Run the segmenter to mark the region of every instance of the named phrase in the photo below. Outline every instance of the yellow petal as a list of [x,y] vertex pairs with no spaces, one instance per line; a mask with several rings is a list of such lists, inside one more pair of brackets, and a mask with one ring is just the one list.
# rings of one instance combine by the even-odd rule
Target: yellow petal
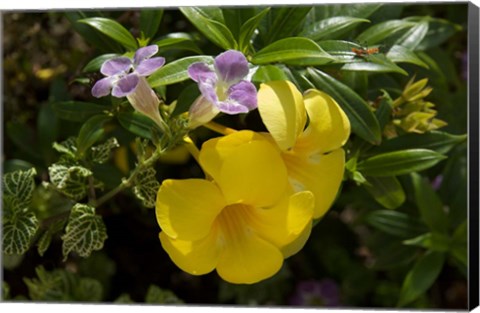
[[231,283],[244,284],[250,284],[255,283],[270,277],[279,271],[283,263],[283,256],[277,247],[259,237],[248,228],[248,219],[244,213],[250,209],[248,207],[240,205],[234,205],[225,209],[219,217],[218,222],[223,236],[224,248],[218,260],[217,269],[218,274],[225,280]]
[[294,84],[288,81],[274,81],[261,84],[257,97],[258,101],[258,109],[262,119],[266,127],[282,150],[288,150],[294,146],[297,138],[302,132],[305,126],[306,120],[306,113],[302,96]]
[[220,175],[220,169],[226,157],[234,152],[236,148],[246,143],[257,140],[264,140],[264,137],[255,132],[247,130],[243,130],[224,136],[211,139],[203,143],[199,156],[199,162],[204,171],[206,172],[215,180],[219,179]]
[[343,177],[345,158],[345,154],[343,149],[337,149],[326,155],[306,155],[285,153],[284,158],[288,171],[290,181],[295,190],[308,190],[313,193],[315,200],[315,205],[313,217],[318,218],[324,215],[328,210],[332,204],[338,191]]
[[200,179],[187,179],[185,180],[165,180],[158,191],[156,205],[156,215],[158,223],[164,232],[170,237],[185,240],[196,240],[205,237],[209,232],[215,219],[226,204],[220,191],[214,183]]
[[285,259],[295,254],[301,250],[303,248],[307,241],[310,236],[312,228],[312,222],[310,222],[304,229],[296,238],[296,239],[280,249]]
[[259,236],[280,248],[286,246],[296,240],[311,223],[313,214],[314,200],[313,194],[309,191],[304,191],[289,195],[287,194],[275,205],[268,208],[253,208],[248,211],[248,223]]
[[304,96],[304,102],[309,118],[309,125],[305,131],[298,140],[295,149],[306,149],[312,152],[328,152],[336,149],[342,146],[347,140],[350,134],[350,124],[349,120],[344,112],[332,97],[325,93],[317,90],[308,90]]
[[164,233],[166,232],[161,232],[159,237],[163,248],[168,254],[173,262],[182,270],[193,275],[202,275],[211,272],[217,265],[219,254],[221,250],[217,240],[218,238],[218,227],[213,227],[210,233],[204,238],[197,241],[185,241],[171,238]]
[[224,159],[219,177],[217,182],[225,197],[228,204],[239,203],[243,203],[262,207],[271,205],[278,201],[283,194],[287,185],[287,174],[285,166],[278,150],[266,140],[256,140],[239,146],[230,154]]

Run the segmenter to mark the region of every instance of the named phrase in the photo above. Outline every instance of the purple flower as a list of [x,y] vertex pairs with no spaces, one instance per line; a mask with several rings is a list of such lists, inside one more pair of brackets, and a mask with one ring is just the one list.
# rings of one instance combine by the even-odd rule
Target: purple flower
[[340,305],[340,294],[338,286],[333,280],[329,279],[324,279],[320,281],[314,280],[302,281],[297,284],[296,289],[294,294],[289,301],[290,305],[301,306],[312,306],[335,307]]
[[151,74],[164,65],[165,61],[164,57],[158,57],[150,58],[158,52],[158,45],[152,45],[138,49],[135,54],[133,60],[126,57],[120,57],[105,61],[102,65],[100,71],[106,77],[96,82],[92,89],[92,95],[97,98],[105,96],[111,93],[114,97],[124,97],[134,92],[138,85],[141,77],[145,77]]
[[[229,50],[215,57],[213,69],[205,63],[200,62],[192,64],[188,69],[188,73],[191,79],[197,82],[201,95],[190,109],[191,119],[195,120],[195,124],[202,124],[197,119],[208,122],[219,112],[223,112],[229,114],[247,113],[257,107],[257,91],[254,85],[250,82],[244,79],[249,73],[248,61],[241,52],[233,50]],[[206,116],[201,115],[206,112],[208,112]]]

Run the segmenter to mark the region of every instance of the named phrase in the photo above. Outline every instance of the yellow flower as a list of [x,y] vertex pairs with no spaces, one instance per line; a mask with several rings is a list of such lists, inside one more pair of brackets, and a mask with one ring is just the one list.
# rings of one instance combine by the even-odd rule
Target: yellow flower
[[160,188],[157,196],[156,217],[161,228],[160,239],[162,245],[174,263],[184,271],[194,275],[201,275],[216,270],[220,277],[229,282],[251,284],[272,276],[282,267],[283,259],[301,250],[311,231],[313,208],[313,195],[308,191],[294,193],[288,183],[286,169],[277,148],[261,134],[245,130],[204,142],[199,157],[199,163],[212,180],[199,179],[165,180]]
[[303,97],[295,85],[288,81],[274,81],[261,84],[258,95],[258,108],[262,119],[273,139],[277,143],[286,166],[290,182],[295,190],[310,190],[314,195],[315,201],[314,218],[318,218],[324,215],[334,201],[343,177],[345,158],[345,154],[342,148],[350,135],[350,123],[346,115],[332,97],[318,90],[307,90]]

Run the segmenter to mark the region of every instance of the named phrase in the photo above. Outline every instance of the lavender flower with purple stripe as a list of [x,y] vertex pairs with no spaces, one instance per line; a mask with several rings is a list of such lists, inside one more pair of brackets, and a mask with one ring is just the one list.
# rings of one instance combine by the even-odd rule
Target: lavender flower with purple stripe
[[249,112],[257,107],[257,91],[255,87],[251,82],[243,79],[249,74],[248,61],[241,52],[233,50],[229,50],[215,57],[213,69],[205,63],[200,62],[192,64],[188,69],[188,73],[191,79],[197,82],[201,95],[192,105],[189,112],[190,116],[190,127],[196,127],[211,120],[220,112],[232,115],[236,114]]
[[146,78],[164,65],[165,61],[164,57],[153,57],[158,51],[158,45],[153,45],[139,48],[135,53],[133,59],[126,57],[119,57],[105,61],[102,65],[100,71],[106,77],[96,82],[92,89],[92,95],[98,98],[112,94],[112,96],[120,98],[126,96],[129,101],[136,110],[149,117],[157,123],[162,128],[163,121],[159,113],[158,106],[160,101],[147,82]]

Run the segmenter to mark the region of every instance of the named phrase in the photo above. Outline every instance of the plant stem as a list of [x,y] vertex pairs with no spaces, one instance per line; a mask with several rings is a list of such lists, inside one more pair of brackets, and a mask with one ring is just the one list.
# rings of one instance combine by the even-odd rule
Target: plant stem
[[203,126],[218,133],[225,135],[228,135],[237,132],[237,130],[230,128],[212,121],[209,122],[203,125]]

